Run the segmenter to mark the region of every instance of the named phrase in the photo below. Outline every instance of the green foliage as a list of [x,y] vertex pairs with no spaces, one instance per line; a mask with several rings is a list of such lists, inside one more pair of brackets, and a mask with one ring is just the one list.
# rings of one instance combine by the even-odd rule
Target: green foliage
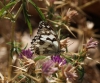
[[85,72],[84,73],[84,69],[81,65],[81,67],[78,67],[77,70],[79,74],[80,77],[79,80],[82,80]]
[[40,59],[45,59],[47,57],[45,56],[38,56],[33,60],[35,61],[42,60]]
[[0,0],[0,5],[4,7],[0,10],[0,18],[5,16],[8,12],[8,11],[16,2],[17,1],[9,2],[8,4],[4,6],[3,5],[1,1]]
[[48,16],[49,19],[52,19],[53,18],[54,8],[55,7],[49,7]]
[[19,55],[20,51],[21,51],[20,46],[21,44],[17,42],[13,41],[15,42],[8,42],[7,44],[11,46],[10,54],[11,58],[15,52],[16,53]]
[[23,0],[23,12],[25,19],[26,22],[29,28],[30,34],[31,36],[32,34],[32,28],[31,24],[27,10],[26,6],[26,2]]

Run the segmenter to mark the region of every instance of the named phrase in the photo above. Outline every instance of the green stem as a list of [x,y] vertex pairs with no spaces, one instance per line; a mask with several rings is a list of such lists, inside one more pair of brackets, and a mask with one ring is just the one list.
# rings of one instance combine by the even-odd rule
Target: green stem
[[9,16],[9,18],[13,20],[14,19],[12,15],[5,7],[1,1],[0,0],[0,5],[6,10]]
[[29,77],[35,81],[37,82],[35,83],[40,83],[40,79],[38,79],[26,73],[22,73],[26,76]]
[[[13,47],[14,37],[15,35],[14,34],[15,30],[14,32],[15,28],[15,22],[12,22],[11,31],[11,45],[10,49],[14,48]],[[12,72],[12,65],[11,67],[12,63],[12,58],[13,57],[9,56],[9,73],[8,71],[9,75],[9,78],[11,78]],[[9,54],[12,54],[12,50],[11,53]]]
[[[15,27],[16,21],[19,15],[22,10],[22,4],[14,17],[13,16],[14,20],[15,21],[10,21],[12,22],[11,31],[11,47],[9,48],[13,49],[14,44],[15,32]],[[11,64],[12,66],[12,58],[13,57],[9,56],[9,77],[11,77],[12,68]],[[14,54],[12,52],[14,51],[11,51],[11,54]]]
[[14,17],[14,18],[16,21],[18,17],[22,10],[22,3],[19,9]]
[[97,2],[99,2],[99,0],[95,0],[88,2],[85,4],[79,7],[81,9],[86,9],[84,8],[88,7],[93,4]]

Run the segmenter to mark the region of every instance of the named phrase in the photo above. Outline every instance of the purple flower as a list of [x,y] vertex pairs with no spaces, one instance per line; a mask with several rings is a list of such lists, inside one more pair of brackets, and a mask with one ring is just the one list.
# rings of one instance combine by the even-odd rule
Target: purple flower
[[71,10],[70,7],[66,13],[66,19],[70,21],[74,19],[71,19],[79,14],[78,13],[76,10]]
[[85,44],[86,49],[93,48],[94,48],[98,45],[98,41],[93,41],[95,40],[91,37],[89,41],[88,40],[87,44]]
[[51,60],[56,63],[60,65],[59,66],[66,64],[66,60],[65,59],[60,57],[60,55],[53,55],[55,56],[51,56]]
[[28,58],[32,58],[33,53],[32,53],[30,49],[26,49],[28,50],[22,50],[22,51],[19,56],[20,58],[24,58],[22,57],[24,56]]
[[55,63],[51,60],[49,60],[45,62],[44,63],[42,66],[42,70],[43,74],[47,75],[47,76],[51,75],[56,71],[59,69],[56,67],[55,68]]

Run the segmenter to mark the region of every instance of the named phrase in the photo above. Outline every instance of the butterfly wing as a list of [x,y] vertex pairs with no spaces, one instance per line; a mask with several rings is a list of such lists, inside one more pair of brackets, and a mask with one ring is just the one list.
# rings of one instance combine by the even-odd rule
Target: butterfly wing
[[35,54],[41,55],[46,54],[44,55],[54,54],[58,52],[60,47],[57,37],[57,36],[53,30],[46,22],[42,21],[39,23],[39,26],[37,34],[32,40],[31,45],[32,43],[32,47],[31,47]]

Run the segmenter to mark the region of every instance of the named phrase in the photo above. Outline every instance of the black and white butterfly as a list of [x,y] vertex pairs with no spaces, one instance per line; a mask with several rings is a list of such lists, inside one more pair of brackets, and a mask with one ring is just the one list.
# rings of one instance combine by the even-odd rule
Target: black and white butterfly
[[39,24],[37,35],[33,38],[31,44],[32,44],[31,49],[35,54],[42,55],[47,55],[56,54],[60,52],[60,46],[59,41],[56,34],[51,27],[47,22],[41,21]]

